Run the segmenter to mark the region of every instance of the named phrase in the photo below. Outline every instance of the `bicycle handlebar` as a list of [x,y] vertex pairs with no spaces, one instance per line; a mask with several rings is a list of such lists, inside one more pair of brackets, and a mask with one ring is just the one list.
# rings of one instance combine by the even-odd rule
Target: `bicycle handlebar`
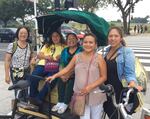
[[112,85],[108,84],[107,85],[103,84],[99,87],[100,89],[101,90],[102,90],[107,93],[114,91],[114,89]]
[[[113,102],[116,107],[117,107],[118,104],[116,102],[115,94],[113,86],[110,84],[104,85],[106,84],[103,84],[99,87],[101,91],[102,89],[105,93],[109,94],[107,95],[111,97]],[[122,105],[127,105],[128,103],[130,94],[135,90],[138,90],[134,88],[128,88],[126,96],[124,99],[124,102],[126,102]]]
[[117,109],[119,109],[122,114],[124,118],[125,119],[133,119],[131,115],[127,114],[126,110],[125,109],[126,104],[127,105],[129,101],[129,97],[132,92],[133,92],[135,88],[129,88],[127,91],[126,97],[124,99],[124,103],[121,103],[117,104],[114,90],[113,86],[109,84],[105,85],[103,83],[99,88],[105,92],[103,93],[105,93],[110,97],[112,98],[112,101],[114,105]]

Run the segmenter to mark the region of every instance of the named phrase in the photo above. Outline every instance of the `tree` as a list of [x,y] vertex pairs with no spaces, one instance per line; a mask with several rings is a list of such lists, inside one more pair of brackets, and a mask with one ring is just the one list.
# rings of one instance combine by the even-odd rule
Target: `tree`
[[13,6],[14,12],[14,19],[20,18],[22,20],[22,24],[25,25],[26,21],[25,20],[26,16],[31,15],[35,14],[34,13],[33,3],[31,2],[29,2],[25,0],[13,0],[14,4],[14,8]]
[[[39,3],[37,5],[37,11],[38,15],[43,15],[48,13],[48,11],[53,10],[55,10],[55,2],[54,1],[56,0],[39,0]],[[64,4],[65,0],[60,0],[60,9],[63,9],[64,8]]]
[[13,20],[17,20],[15,19],[19,18],[21,19],[23,24],[25,25],[25,19],[26,15],[30,15],[33,14],[33,4],[30,2],[25,1],[27,0],[1,0],[0,3],[0,20],[3,21],[4,25],[4,27],[6,27],[8,22],[8,21]]
[[47,14],[50,9],[48,8],[51,7],[51,9],[54,9],[54,1],[52,0],[39,0],[39,3],[37,5],[37,11],[38,15],[42,15]]
[[[96,9],[97,10],[99,7],[99,6],[103,7],[108,5],[109,1],[110,0],[78,0],[77,4],[78,2],[77,7],[83,10],[84,11],[90,12],[94,13]],[[86,30],[88,30],[88,26],[86,24]]]
[[136,17],[131,20],[132,23],[148,23],[148,19],[150,18],[149,16],[147,16],[143,18],[139,17]]
[[[112,5],[118,7],[118,10],[121,11],[123,22],[123,29],[125,34],[129,34],[130,24],[130,15],[131,11],[137,2],[138,4],[138,2],[142,0],[112,0],[111,3],[112,4],[114,4]],[[129,20],[128,22],[126,21]]]
[[12,20],[14,16],[13,7],[13,0],[7,0],[9,1],[5,0],[1,0],[0,3],[0,19],[4,24],[4,28],[5,26],[6,28],[8,21]]
[[103,7],[108,5],[109,1],[110,0],[79,0],[78,3],[79,1],[78,6],[78,7],[82,9],[83,11],[94,12],[97,8],[98,10],[99,6]]

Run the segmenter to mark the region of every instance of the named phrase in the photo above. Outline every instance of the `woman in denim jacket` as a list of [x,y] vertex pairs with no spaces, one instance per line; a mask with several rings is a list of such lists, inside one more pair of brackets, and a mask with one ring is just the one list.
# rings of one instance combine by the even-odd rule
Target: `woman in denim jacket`
[[[106,80],[105,84],[110,84],[114,87],[116,98],[117,103],[118,103],[120,99],[121,91],[123,90],[123,86],[121,82],[123,78],[124,79],[128,82],[128,86],[131,87],[135,87],[136,83],[135,68],[135,57],[133,51],[129,48],[125,47],[125,43],[123,39],[123,35],[121,29],[117,27],[113,27],[109,30],[108,35],[108,45],[109,43],[110,47],[106,48],[105,60],[107,65],[107,82]],[[109,118],[113,119],[117,119],[118,117],[118,113],[112,102],[112,99],[109,97],[107,97],[107,101],[104,104],[104,110],[107,114]],[[119,118],[122,119],[122,118],[123,117]]]

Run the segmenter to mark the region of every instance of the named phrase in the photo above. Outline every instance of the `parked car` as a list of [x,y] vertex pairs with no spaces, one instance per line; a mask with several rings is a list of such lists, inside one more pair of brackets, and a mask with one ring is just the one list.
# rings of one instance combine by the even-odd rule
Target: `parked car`
[[63,26],[62,28],[61,26],[61,32],[64,38],[66,38],[66,36],[68,33],[72,33],[76,34],[79,40],[82,40],[85,34],[84,33],[79,31],[79,30],[71,28],[67,27],[69,28],[67,28]]
[[74,31],[77,35],[78,39],[83,40],[85,33],[77,29],[74,29]]
[[13,42],[14,41],[17,28],[0,28],[0,42]]
[[72,33],[77,34],[71,29],[61,29],[61,32],[64,38],[66,39],[66,37],[68,33]]

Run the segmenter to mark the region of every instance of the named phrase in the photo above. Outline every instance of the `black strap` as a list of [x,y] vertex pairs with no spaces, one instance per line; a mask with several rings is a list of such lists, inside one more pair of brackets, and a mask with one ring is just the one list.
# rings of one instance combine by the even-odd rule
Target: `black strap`
[[95,53],[94,53],[91,58],[90,62],[89,63],[87,75],[87,81],[85,85],[85,88],[88,84],[89,78],[89,74],[90,72],[89,71],[92,63],[94,59]]
[[23,65],[23,68],[25,66],[25,62],[27,54],[28,47],[28,43],[26,49],[25,54]]
[[70,62],[73,57],[76,53],[78,51],[79,47],[77,47],[77,49],[71,54],[69,51],[69,46],[67,49],[67,53],[71,56],[68,58],[68,62]]
[[55,43],[54,45],[54,49],[52,51],[52,56],[51,54],[52,58],[56,50]]
[[[121,47],[120,47],[116,49],[113,53],[108,60],[110,60],[114,55]],[[117,56],[116,55],[116,57],[117,57]]]
[[[54,55],[56,51],[56,47],[54,43],[53,46],[54,44],[54,49],[53,49],[51,57],[52,56],[53,58],[53,54]],[[63,48],[62,44],[61,47]]]

